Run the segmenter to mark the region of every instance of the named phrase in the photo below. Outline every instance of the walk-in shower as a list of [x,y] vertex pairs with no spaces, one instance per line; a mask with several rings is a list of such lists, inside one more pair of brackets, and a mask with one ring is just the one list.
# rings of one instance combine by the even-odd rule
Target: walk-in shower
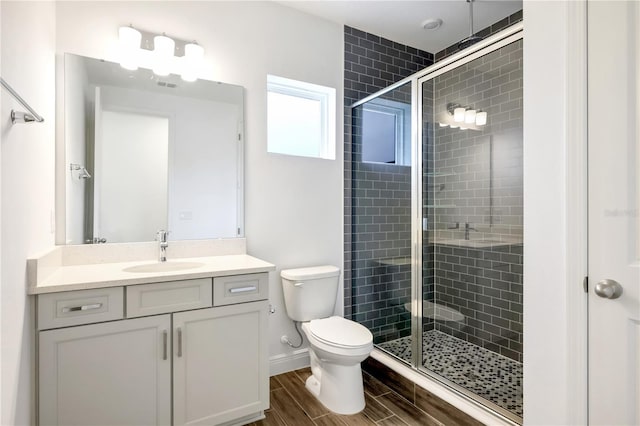
[[430,377],[479,402],[515,422],[522,420],[523,204],[522,157],[522,24],[518,24],[431,66],[398,83],[355,104],[352,109],[351,216],[351,317],[371,329],[376,347]]

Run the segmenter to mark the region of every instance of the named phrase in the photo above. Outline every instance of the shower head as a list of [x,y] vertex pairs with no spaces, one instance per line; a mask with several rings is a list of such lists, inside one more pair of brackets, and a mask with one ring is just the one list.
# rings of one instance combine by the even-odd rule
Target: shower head
[[473,26],[473,4],[474,0],[466,0],[469,5],[469,36],[458,43],[458,49],[461,50],[466,48],[474,44],[483,39],[482,37],[474,35]]

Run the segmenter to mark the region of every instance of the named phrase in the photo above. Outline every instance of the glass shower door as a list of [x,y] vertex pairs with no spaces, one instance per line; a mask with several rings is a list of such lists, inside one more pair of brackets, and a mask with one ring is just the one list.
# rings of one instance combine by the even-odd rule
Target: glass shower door
[[517,421],[522,419],[522,275],[523,253],[522,108],[522,42],[521,38],[479,57],[464,59],[435,71],[418,80],[422,168],[420,197],[422,214],[421,253],[422,265],[418,280],[422,286],[422,326],[416,339],[421,358],[418,368],[471,396],[483,398],[492,408]]
[[351,240],[351,285],[352,319],[367,327],[373,334],[375,344],[387,349],[393,348],[393,353],[401,360],[411,363],[410,343],[412,331],[411,304],[412,296],[411,241],[411,207],[412,199],[411,176],[411,133],[412,87],[410,82],[391,89],[371,100],[352,109],[352,142],[351,181],[352,185]]

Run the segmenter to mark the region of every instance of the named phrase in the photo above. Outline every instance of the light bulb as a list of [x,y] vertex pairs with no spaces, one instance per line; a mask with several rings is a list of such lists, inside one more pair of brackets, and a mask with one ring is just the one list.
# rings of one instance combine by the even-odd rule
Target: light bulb
[[124,26],[119,28],[120,59],[120,65],[124,68],[130,70],[138,70],[138,52],[141,42],[141,33],[137,30],[130,26]]
[[483,126],[486,125],[487,121],[487,112],[481,111],[479,112],[477,112],[475,119],[475,124],[479,126]]
[[476,110],[470,109],[465,111],[465,123],[474,123],[476,118]]
[[198,73],[203,57],[204,53],[204,49],[199,45],[195,43],[190,43],[185,45],[185,55],[183,59],[182,79],[191,82],[197,80],[199,72]]
[[459,107],[454,109],[454,121],[457,122],[463,122],[465,118],[465,108],[461,107]]
[[174,54],[175,46],[175,42],[167,36],[162,35],[154,37],[154,61],[153,72],[157,75],[162,76],[166,76],[170,74],[171,62]]

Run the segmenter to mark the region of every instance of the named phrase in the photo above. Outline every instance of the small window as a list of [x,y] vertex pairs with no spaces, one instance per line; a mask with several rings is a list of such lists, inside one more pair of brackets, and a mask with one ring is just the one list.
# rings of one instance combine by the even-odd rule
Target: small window
[[335,159],[335,89],[309,83],[268,75],[267,80],[268,97],[267,102],[268,120],[267,118],[268,136],[267,147],[268,152],[298,156],[313,157],[327,159]]
[[362,162],[368,162],[394,164],[407,166],[411,164],[411,126],[411,104],[379,98],[366,103],[363,108],[362,141]]

